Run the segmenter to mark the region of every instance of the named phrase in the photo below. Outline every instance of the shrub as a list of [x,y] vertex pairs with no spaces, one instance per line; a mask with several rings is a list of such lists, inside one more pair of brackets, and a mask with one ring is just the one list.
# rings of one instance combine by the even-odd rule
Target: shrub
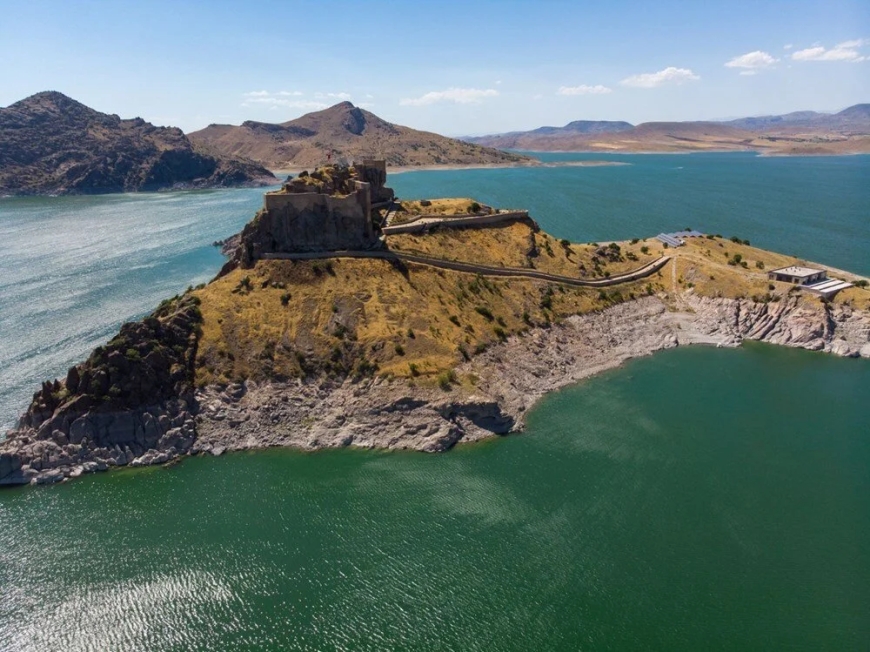
[[867,280],[863,279],[856,281],[854,285],[861,288],[867,288],[869,284]]
[[471,213],[476,213],[480,212],[481,208],[480,204],[476,202],[472,202],[469,206],[468,208],[468,212]]
[[631,238],[630,244],[634,245],[638,243],[639,241],[639,239],[637,238],[633,238],[632,240]]
[[490,310],[483,306],[475,306],[475,311],[482,316],[488,321],[494,321],[494,317]]
[[397,343],[396,343],[394,349],[395,347],[395,353],[400,356],[404,356],[405,352],[404,348],[401,344]]
[[504,329],[500,327],[497,326],[493,329],[496,336],[497,336],[499,340],[504,341],[506,340],[508,336]]
[[139,351],[133,348],[128,348],[125,354],[126,358],[131,361],[139,361],[141,358]]
[[560,244],[563,248],[567,248],[566,249],[570,247],[570,241],[566,239],[562,239],[560,240]]
[[410,339],[415,339],[415,335],[414,331],[410,328],[408,328],[407,333],[407,337]]
[[450,322],[451,322],[457,326],[462,326],[458,317],[454,315],[452,315],[448,318]]
[[649,247],[645,245],[643,246],[642,246],[640,250],[642,254],[646,255],[649,254]]
[[764,270],[765,266],[763,262],[763,261],[758,260],[755,264],[756,268]]
[[409,370],[410,374],[412,377],[416,377],[420,375],[420,372],[417,365],[414,363],[409,363]]
[[291,298],[291,297],[290,293],[286,293],[286,292],[281,295],[280,299],[282,306],[286,306],[288,305]]
[[438,384],[441,389],[445,391],[449,391],[453,383],[457,382],[457,379],[454,370],[449,370],[439,374],[437,378]]

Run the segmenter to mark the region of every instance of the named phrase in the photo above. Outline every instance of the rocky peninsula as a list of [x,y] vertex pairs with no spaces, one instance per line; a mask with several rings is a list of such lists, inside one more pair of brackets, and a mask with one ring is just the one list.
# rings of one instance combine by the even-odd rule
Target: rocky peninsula
[[[332,166],[293,179],[280,192],[267,194],[263,208],[240,235],[230,260],[214,281],[165,302],[147,319],[121,327],[120,334],[60,379],[43,384],[17,426],[0,445],[0,484],[49,483],[116,466],[162,464],[186,455],[285,446],[307,449],[348,446],[444,451],[458,443],[521,431],[526,411],[544,394],[638,356],[681,345],[737,346],[745,339],[870,359],[870,294],[859,276],[848,277],[856,285],[827,300],[767,275],[768,270],[800,261],[753,247],[743,240],[712,235],[686,238],[684,246],[669,248],[657,239],[578,244],[549,237],[524,211],[502,210],[465,199],[395,202],[382,165],[370,160],[351,168]],[[341,229],[354,249],[342,249]]]

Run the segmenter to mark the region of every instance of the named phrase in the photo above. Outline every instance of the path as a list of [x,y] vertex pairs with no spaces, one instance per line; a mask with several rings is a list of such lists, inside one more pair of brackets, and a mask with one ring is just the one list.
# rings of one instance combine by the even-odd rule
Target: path
[[269,253],[263,255],[263,259],[309,260],[347,258],[370,258],[401,261],[456,271],[491,276],[525,278],[552,282],[581,287],[606,287],[645,278],[660,270],[672,259],[668,256],[664,256],[632,271],[602,279],[588,280],[565,276],[551,274],[531,269],[511,267],[497,267],[442,259],[414,254],[410,254],[385,250],[373,250],[371,251],[344,251],[297,253]]

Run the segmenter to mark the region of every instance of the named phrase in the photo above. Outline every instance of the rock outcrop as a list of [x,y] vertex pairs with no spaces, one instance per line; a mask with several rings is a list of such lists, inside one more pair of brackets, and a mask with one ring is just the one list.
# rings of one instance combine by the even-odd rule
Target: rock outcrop
[[127,120],[98,112],[58,92],[42,92],[0,110],[0,195],[78,194],[186,188],[224,187],[275,183],[275,178],[268,170],[252,162],[219,154],[214,155],[194,146],[179,129],[155,126],[139,118]]
[[194,422],[195,404],[193,381],[200,315],[197,303],[193,297],[187,296],[164,302],[154,314],[139,322],[124,324],[119,334],[105,346],[96,348],[87,361],[69,369],[66,379],[43,383],[17,427],[0,446],[0,484],[17,484],[30,481],[50,482],[113,465],[142,464],[164,461],[189,450],[195,438]]
[[794,295],[774,302],[699,297],[691,293],[653,296],[619,304],[602,311],[569,317],[561,323],[513,337],[476,356],[457,369],[459,376],[477,378],[473,392],[455,385],[448,391],[400,380],[315,378],[286,382],[240,383],[192,390],[192,376],[198,325],[196,306],[190,296],[169,303],[140,324],[126,325],[118,339],[96,351],[87,362],[70,370],[66,381],[45,384],[9,439],[0,445],[0,484],[52,482],[113,466],[161,463],[182,454],[286,446],[310,449],[346,446],[401,448],[434,452],[448,449],[455,444],[522,429],[524,413],[544,394],[634,358],[679,345],[698,344],[737,346],[744,338],[870,359],[870,314],[842,305],[809,302]]

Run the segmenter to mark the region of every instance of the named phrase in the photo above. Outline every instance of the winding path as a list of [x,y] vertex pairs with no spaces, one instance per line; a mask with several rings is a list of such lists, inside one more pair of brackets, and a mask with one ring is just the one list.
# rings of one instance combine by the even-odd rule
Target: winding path
[[362,258],[392,260],[487,276],[526,278],[582,287],[605,287],[633,281],[647,277],[660,270],[670,261],[671,257],[663,256],[635,270],[602,279],[589,280],[566,276],[551,274],[532,269],[512,267],[497,267],[442,259],[415,254],[385,250],[372,250],[370,251],[342,251],[295,253],[271,253],[263,254],[262,259],[310,260],[350,258]]

